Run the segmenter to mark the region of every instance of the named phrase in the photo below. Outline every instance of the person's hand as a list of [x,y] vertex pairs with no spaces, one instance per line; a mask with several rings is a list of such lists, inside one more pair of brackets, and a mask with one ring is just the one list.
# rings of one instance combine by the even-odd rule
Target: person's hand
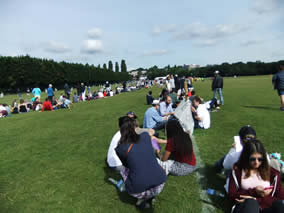
[[271,193],[273,189],[264,189],[264,197],[268,196],[269,194],[270,196],[270,192]]
[[251,196],[244,195],[240,195],[240,199],[235,199],[237,203],[241,203],[245,201],[247,199],[252,199],[256,200],[256,198]]
[[232,148],[236,148],[236,144],[234,142],[232,145]]
[[255,189],[257,195],[261,197],[264,197],[265,196],[265,192],[264,187],[260,186],[257,186]]

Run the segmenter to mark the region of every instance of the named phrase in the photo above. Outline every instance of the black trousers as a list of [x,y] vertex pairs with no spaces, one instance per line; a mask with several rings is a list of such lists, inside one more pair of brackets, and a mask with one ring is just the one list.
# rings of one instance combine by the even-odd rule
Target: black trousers
[[284,202],[281,200],[274,201],[271,207],[266,209],[261,210],[257,200],[251,199],[246,199],[243,203],[237,204],[233,212],[234,213],[283,213],[284,211]]

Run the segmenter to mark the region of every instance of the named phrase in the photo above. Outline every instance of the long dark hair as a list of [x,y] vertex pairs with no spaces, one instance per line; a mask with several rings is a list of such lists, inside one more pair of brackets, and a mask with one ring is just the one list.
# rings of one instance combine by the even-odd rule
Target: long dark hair
[[191,159],[192,155],[193,148],[192,143],[190,136],[186,133],[184,131],[178,120],[169,120],[166,126],[167,138],[173,140],[174,149],[177,153],[181,153],[183,155],[189,156],[189,159]]
[[248,178],[250,175],[250,171],[251,169],[249,159],[252,154],[257,153],[261,154],[263,159],[263,160],[259,168],[258,167],[258,172],[261,178],[266,181],[269,181],[270,177],[270,169],[269,164],[267,158],[267,153],[261,141],[257,140],[253,140],[245,143],[244,142],[243,150],[238,161],[235,165],[238,169],[243,170],[244,170],[245,174],[245,178]]
[[125,116],[121,118],[118,120],[122,119],[124,121],[120,123],[120,129],[121,137],[119,143],[122,144],[129,144],[138,143],[139,139],[140,136],[135,132],[136,123],[134,119],[132,118],[127,117],[129,116]]

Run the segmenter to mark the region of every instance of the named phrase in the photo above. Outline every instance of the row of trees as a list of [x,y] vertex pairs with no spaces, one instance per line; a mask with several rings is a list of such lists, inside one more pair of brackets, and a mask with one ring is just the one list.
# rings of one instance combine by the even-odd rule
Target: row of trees
[[59,88],[63,86],[65,82],[74,86],[80,82],[84,82],[91,85],[104,83],[109,80],[110,83],[128,81],[130,77],[127,71],[125,60],[122,59],[120,68],[121,72],[119,72],[119,66],[117,62],[115,64],[115,71],[114,73],[112,63],[110,60],[108,68],[104,63],[103,67],[86,64],[61,62],[56,62],[53,60],[34,58],[27,55],[26,56],[8,57],[4,56],[0,56],[0,89],[4,91],[14,91],[20,89],[22,90],[27,88],[31,88],[37,85],[42,88],[46,88],[48,84],[52,84]]
[[[239,62],[230,64],[228,63],[223,63],[219,65],[208,65],[204,67],[197,68],[189,70],[186,66],[174,66],[172,67],[168,66],[163,68],[159,68],[155,65],[147,70],[147,77],[150,79],[154,79],[155,77],[164,76],[168,74],[177,74],[180,76],[206,77],[212,77],[214,72],[219,69],[221,76],[233,76],[235,75],[240,76],[263,75],[272,74],[276,73],[279,69],[279,64],[284,64],[284,60],[281,61],[266,63],[258,61],[254,62],[246,62],[248,63]],[[138,71],[143,69],[139,67]]]

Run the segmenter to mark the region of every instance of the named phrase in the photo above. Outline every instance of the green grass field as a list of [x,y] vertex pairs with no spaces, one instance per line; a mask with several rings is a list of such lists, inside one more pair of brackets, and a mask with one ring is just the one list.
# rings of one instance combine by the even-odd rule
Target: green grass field
[[[22,213],[41,212],[138,212],[134,205],[136,200],[125,193],[119,193],[114,186],[107,181],[108,176],[118,179],[119,175],[114,173],[107,168],[105,161],[109,144],[112,137],[118,129],[117,119],[129,111],[133,111],[137,114],[139,122],[142,123],[144,112],[148,107],[145,103],[145,96],[148,90],[144,89],[135,92],[122,94],[109,98],[89,102],[74,104],[71,110],[60,110],[52,112],[33,112],[26,114],[14,115],[8,118],[0,118],[0,212],[18,212]],[[233,136],[237,134],[241,126],[249,124],[256,129],[258,137],[265,145],[269,152],[284,152],[284,133],[283,129],[284,119],[284,113],[279,110],[279,98],[272,88],[270,76],[230,78],[224,80],[224,94],[225,104],[220,111],[211,114],[212,124],[210,130],[198,130],[194,132],[201,159],[205,167],[198,170],[206,176],[202,180],[198,179],[196,173],[185,177],[170,176],[163,191],[157,198],[153,209],[145,212],[201,212],[205,204],[214,208],[213,212],[228,212],[230,204],[226,199],[211,197],[209,204],[200,197],[200,190],[204,190],[208,187],[222,191],[225,180],[224,176],[216,174],[213,167],[216,161],[227,153],[233,142]],[[194,84],[198,94],[208,100],[212,97],[210,80]],[[16,96],[9,95],[0,101],[10,103]],[[158,95],[161,89],[153,88],[154,97]]]

